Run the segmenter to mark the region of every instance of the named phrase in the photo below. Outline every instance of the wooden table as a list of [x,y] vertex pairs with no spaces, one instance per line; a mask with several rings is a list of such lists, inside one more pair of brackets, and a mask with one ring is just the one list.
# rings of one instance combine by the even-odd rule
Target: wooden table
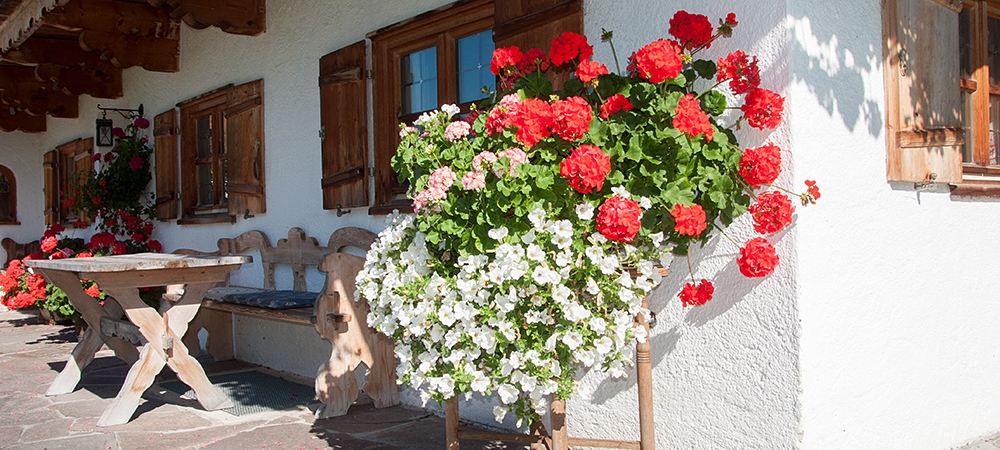
[[[27,260],[25,264],[65,291],[70,301],[89,326],[79,344],[75,347],[64,368],[45,394],[54,395],[72,392],[80,380],[81,372],[93,359],[95,353],[105,344],[121,359],[131,366],[120,392],[99,419],[97,426],[107,426],[127,423],[135,412],[142,394],[153,382],[156,376],[166,364],[177,374],[178,378],[193,389],[201,405],[208,411],[234,406],[221,390],[210,383],[200,363],[190,355],[182,340],[190,322],[196,314],[206,291],[225,279],[229,272],[252,260],[249,256],[207,256],[143,253],[117,256],[47,260]],[[162,313],[144,303],[138,295],[138,288],[181,284],[185,293]],[[109,296],[102,305],[82,290],[80,279],[94,280]],[[120,321],[124,313],[138,329],[139,336],[131,337],[142,345],[140,351],[125,335],[131,324]]]

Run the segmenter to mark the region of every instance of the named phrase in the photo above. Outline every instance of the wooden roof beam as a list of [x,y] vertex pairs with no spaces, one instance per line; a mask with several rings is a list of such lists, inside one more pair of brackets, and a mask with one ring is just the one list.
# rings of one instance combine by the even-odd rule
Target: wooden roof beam
[[82,49],[77,41],[32,37],[16,48],[5,53],[2,59],[20,64],[35,66],[35,75],[37,80],[51,83],[51,87],[73,95],[87,94],[97,98],[120,98],[123,94],[121,69],[106,61],[100,60],[100,52],[90,52]]
[[28,67],[22,67],[2,66],[0,70],[0,102],[15,109],[31,115],[41,116],[48,114],[54,117],[71,118],[77,118],[79,109],[78,104],[78,97],[74,95],[67,95],[61,92],[50,88],[44,83],[38,81],[35,77],[35,69]]
[[18,130],[29,133],[46,132],[46,116],[32,116],[23,111],[18,111],[11,107],[0,107],[0,129],[7,132],[17,131]]
[[196,29],[203,29],[211,26],[215,26],[228,33],[253,36],[263,33],[266,29],[266,15],[265,0],[148,0],[149,4],[156,6],[169,6],[173,9],[171,16],[176,19],[182,20],[189,26]]

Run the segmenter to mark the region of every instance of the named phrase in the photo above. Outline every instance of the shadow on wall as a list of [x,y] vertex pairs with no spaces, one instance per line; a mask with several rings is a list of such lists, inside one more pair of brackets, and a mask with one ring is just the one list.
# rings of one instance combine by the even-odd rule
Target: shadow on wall
[[849,131],[866,130],[871,137],[882,136],[885,125],[883,80],[881,76],[882,54],[882,32],[881,11],[877,3],[863,2],[847,7],[841,2],[801,2],[806,6],[789,14],[791,73],[793,82],[805,84],[831,118],[839,118]]

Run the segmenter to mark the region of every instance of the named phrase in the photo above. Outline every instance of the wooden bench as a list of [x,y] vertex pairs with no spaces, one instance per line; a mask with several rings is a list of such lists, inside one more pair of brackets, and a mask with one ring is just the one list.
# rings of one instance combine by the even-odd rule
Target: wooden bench
[[369,304],[362,298],[355,302],[356,276],[364,266],[365,258],[339,252],[346,245],[368,249],[377,236],[369,231],[345,233],[340,234],[340,239],[334,239],[343,230],[339,230],[331,236],[329,248],[339,250],[327,255],[318,268],[327,274],[325,286],[315,305],[316,329],[320,336],[331,343],[332,351],[329,360],[320,366],[315,379],[316,396],[322,404],[315,414],[318,419],[344,415],[358,397],[360,390],[355,372],[362,362],[368,369],[363,389],[373,401],[376,408],[390,407],[400,403],[399,390],[396,381],[396,367],[393,340],[369,327],[367,323]]
[[[218,251],[206,252],[184,249],[175,252],[188,254],[231,255],[259,252],[259,263],[262,269],[263,281],[261,286],[236,286],[229,283],[211,290],[206,295],[198,315],[192,322],[184,340],[189,349],[199,348],[198,332],[204,328],[209,334],[206,349],[218,361],[234,359],[233,324],[232,315],[236,314],[307,325],[312,325],[315,300],[319,292],[309,293],[306,289],[306,269],[311,266],[318,266],[327,254],[338,251],[340,247],[322,246],[315,237],[308,237],[302,229],[295,227],[289,230],[287,238],[280,239],[273,247],[265,233],[255,230],[246,232],[234,238],[223,238],[218,240]],[[302,299],[308,296],[309,304],[305,306],[279,309],[231,302],[235,296],[240,301],[250,300],[253,304],[258,300],[264,305],[273,298],[289,295]],[[276,290],[275,271],[277,266],[289,266],[292,274],[292,291]],[[334,233],[330,240],[336,246],[342,236],[352,230],[370,231],[346,227]],[[177,294],[168,290],[167,298]],[[251,265],[259,264],[255,260]]]
[[38,240],[33,241],[26,244],[22,244],[15,242],[12,238],[5,237],[0,242],[0,246],[2,246],[6,254],[6,260],[4,265],[4,269],[11,260],[18,259],[22,259],[27,255],[41,251],[40,244]]

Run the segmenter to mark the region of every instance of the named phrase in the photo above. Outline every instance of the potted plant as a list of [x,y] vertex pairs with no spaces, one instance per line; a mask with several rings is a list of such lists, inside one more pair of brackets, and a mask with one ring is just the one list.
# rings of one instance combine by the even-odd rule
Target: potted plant
[[[679,11],[670,22],[670,39],[657,39],[629,56],[626,72],[611,73],[606,66],[590,59],[594,51],[584,36],[566,32],[552,41],[550,52],[512,47],[496,49],[491,68],[501,78],[500,91],[465,116],[452,104],[422,115],[414,124],[400,127],[401,142],[392,166],[409,185],[416,215],[391,215],[358,278],[358,293],[371,303],[368,324],[396,340],[399,380],[419,389],[424,398],[442,401],[461,395],[496,393],[502,403],[493,410],[499,421],[511,410],[521,419],[534,420],[547,409],[550,396],[566,400],[574,390],[574,374],[595,366],[621,377],[632,360],[632,342],[646,340],[644,328],[634,326],[636,315],[647,315],[641,300],[662,281],[657,267],[675,255],[688,256],[692,245],[703,244],[749,210],[758,236],[743,243],[736,258],[742,273],[749,277],[767,277],[780,260],[767,238],[791,223],[794,197],[806,206],[821,196],[811,180],[805,192],[795,193],[772,185],[781,171],[781,149],[774,144],[742,149],[734,131],[744,125],[764,130],[776,127],[781,121],[784,99],[760,85],[757,59],[740,51],[715,59],[695,59],[717,39],[730,36],[738,21],[731,13],[714,28],[706,16]],[[678,295],[685,307],[709,302],[716,287],[689,270],[690,280]],[[545,74],[572,70],[573,74],[558,91]]]

